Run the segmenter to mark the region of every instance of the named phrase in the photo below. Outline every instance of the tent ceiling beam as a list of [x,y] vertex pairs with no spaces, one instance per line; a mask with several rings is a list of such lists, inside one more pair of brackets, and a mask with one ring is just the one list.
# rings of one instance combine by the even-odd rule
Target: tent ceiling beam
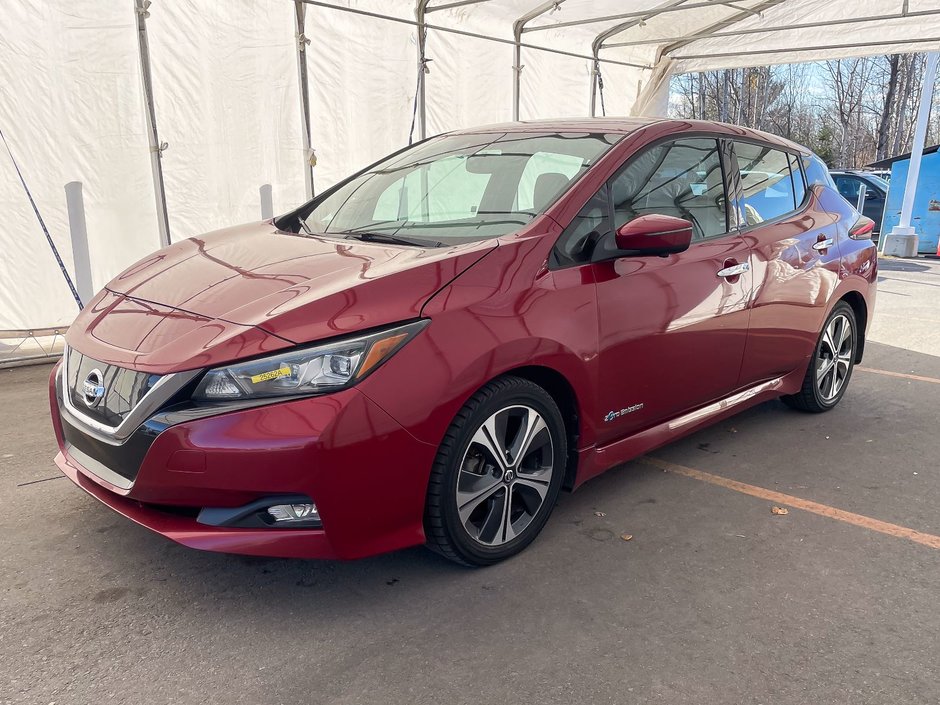
[[530,10],[518,18],[513,24],[514,61],[513,68],[513,106],[512,115],[514,121],[518,121],[520,117],[521,87],[521,74],[523,67],[521,60],[521,50],[523,46],[521,39],[527,23],[545,13],[558,9],[565,0],[548,0]]
[[709,33],[702,31],[683,36],[646,39],[609,43],[605,43],[602,48],[607,49],[629,46],[634,46],[668,44],[685,41],[694,41],[706,38],[732,37],[781,31],[788,31],[872,22],[888,21],[910,17],[922,17],[940,15],[940,9],[916,11],[906,14],[902,12],[884,15],[878,15],[830,20],[793,24],[750,28]]
[[713,58],[725,58],[774,54],[784,54],[798,52],[821,52],[835,50],[869,48],[873,51],[865,55],[872,55],[886,53],[879,50],[884,47],[911,44],[940,43],[940,36],[936,37],[918,39],[910,38],[895,40],[889,40],[809,46],[803,47],[787,47],[731,52],[715,52],[706,54],[674,56],[674,60],[697,60]]
[[433,6],[429,5],[425,9],[425,13],[431,13],[437,11],[451,9],[468,5],[481,4],[492,0],[453,0],[455,1]]
[[[742,12],[714,23],[700,30],[701,38],[708,38],[713,34],[733,26],[749,18],[749,13]],[[668,56],[673,52],[692,43],[694,40],[681,40],[665,46],[661,49],[659,55],[661,59]],[[765,0],[761,4],[755,5],[753,9],[763,12],[785,2],[787,0]]]
[[653,17],[657,10],[662,10],[683,5],[690,0],[672,0],[657,8],[652,8],[646,16],[635,18],[618,24],[598,34],[592,42],[592,52],[594,59],[592,75],[592,87],[590,101],[590,117],[596,117],[597,92],[602,89],[599,62],[599,54],[606,40],[637,25],[642,24]]
[[[332,10],[349,13],[416,27],[420,25],[418,21],[354,8],[341,6],[319,0],[296,0],[305,4]],[[424,23],[425,29],[509,45],[515,45],[514,40],[496,37],[480,33],[439,25]],[[566,51],[545,46],[522,43],[521,47],[537,51],[593,61],[593,57],[587,54]],[[650,65],[646,64],[602,58],[600,62],[611,64],[643,69],[651,69]]]
[[669,5],[643,10],[604,16],[590,17],[547,25],[542,25],[524,28],[524,32],[531,32],[567,28],[624,19],[643,18],[648,15],[652,18],[667,13],[697,9],[724,7],[745,11],[743,8],[728,0],[702,0],[680,5]]

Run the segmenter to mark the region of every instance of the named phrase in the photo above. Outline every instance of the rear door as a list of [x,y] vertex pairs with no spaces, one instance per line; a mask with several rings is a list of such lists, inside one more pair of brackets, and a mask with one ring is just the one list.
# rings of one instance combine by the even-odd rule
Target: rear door
[[777,147],[756,142],[734,141],[732,165],[740,175],[736,197],[742,236],[751,250],[750,264],[754,279],[754,294],[746,352],[741,372],[741,383],[745,386],[786,374],[805,364],[815,345],[829,300],[838,284],[840,267],[838,245],[841,234],[837,216],[829,213],[819,201],[819,192],[807,188],[800,157]]

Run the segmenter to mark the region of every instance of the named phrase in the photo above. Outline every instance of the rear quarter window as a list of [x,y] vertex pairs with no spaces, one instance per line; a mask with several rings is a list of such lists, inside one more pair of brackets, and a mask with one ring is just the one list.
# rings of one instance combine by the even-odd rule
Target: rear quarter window
[[836,185],[825,164],[820,158],[814,155],[805,155],[801,158],[807,182],[810,187],[817,185],[826,185],[836,190]]

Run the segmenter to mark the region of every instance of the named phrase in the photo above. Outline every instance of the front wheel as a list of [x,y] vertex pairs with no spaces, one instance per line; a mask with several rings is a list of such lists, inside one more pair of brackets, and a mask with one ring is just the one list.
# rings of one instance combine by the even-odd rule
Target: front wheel
[[841,300],[834,308],[824,325],[815,349],[813,358],[807,370],[801,390],[797,394],[783,397],[784,404],[803,411],[818,413],[830,410],[838,404],[846,390],[853,371],[858,338],[857,324],[854,311],[850,305]]
[[557,404],[546,391],[529,380],[508,376],[490,382],[474,395],[457,415],[443,441],[431,474],[426,505],[425,526],[428,547],[448,558],[465,565],[482,566],[498,562],[518,553],[534,540],[548,519],[563,483],[567,454],[565,426]]

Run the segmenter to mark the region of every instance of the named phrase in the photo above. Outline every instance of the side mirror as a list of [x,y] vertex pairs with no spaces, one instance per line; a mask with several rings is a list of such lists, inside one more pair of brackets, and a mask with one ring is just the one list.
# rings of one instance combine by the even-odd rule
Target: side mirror
[[618,250],[625,251],[628,255],[641,256],[662,255],[683,252],[689,248],[693,234],[693,224],[687,220],[667,215],[647,214],[638,217],[625,224],[618,229],[615,236]]

